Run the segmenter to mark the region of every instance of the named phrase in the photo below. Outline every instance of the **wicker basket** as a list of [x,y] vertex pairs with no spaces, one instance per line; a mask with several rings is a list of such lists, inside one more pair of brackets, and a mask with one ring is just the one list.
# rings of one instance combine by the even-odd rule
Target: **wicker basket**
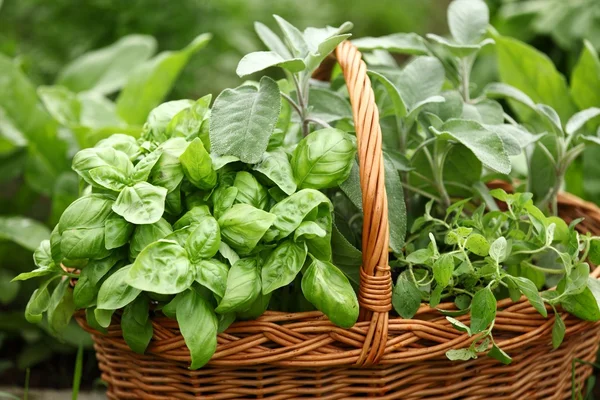
[[[378,111],[360,52],[348,41],[337,47],[336,53],[349,89],[357,135],[364,212],[363,261],[359,299],[361,307],[360,322],[350,329],[337,328],[319,312],[289,313],[267,312],[256,321],[236,322],[218,338],[218,347],[209,364],[200,370],[189,370],[190,356],[175,321],[158,315],[153,318],[154,335],[145,356],[132,352],[123,339],[117,312],[107,334],[101,334],[88,326],[82,313],[76,316],[79,323],[92,334],[103,379],[108,383],[108,398],[113,399],[280,399],[304,398],[341,399],[370,397],[382,399],[570,399],[572,363],[575,358],[594,362],[600,339],[600,324],[582,321],[566,313],[561,314],[567,328],[565,340],[556,351],[551,349],[551,333],[554,317],[543,318],[524,298],[515,303],[508,299],[499,302],[494,337],[499,345],[511,354],[513,361],[508,367],[486,356],[466,362],[451,362],[444,357],[447,350],[468,347],[472,339],[453,328],[445,318],[424,304],[413,319],[390,318],[391,302],[391,276],[388,264],[388,226]],[[584,229],[600,234],[600,209],[566,194],[560,198],[560,214],[566,221],[585,216]],[[574,374],[577,387],[581,387],[592,372],[591,366],[577,362]],[[468,323],[469,315],[457,318]],[[441,304],[443,308],[452,308],[454,304]]]

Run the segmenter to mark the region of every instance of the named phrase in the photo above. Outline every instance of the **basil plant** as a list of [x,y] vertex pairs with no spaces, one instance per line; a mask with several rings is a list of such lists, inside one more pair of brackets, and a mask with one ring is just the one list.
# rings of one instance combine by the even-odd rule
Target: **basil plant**
[[[254,319],[268,309],[281,311],[320,310],[337,326],[352,327],[358,318],[358,300],[348,277],[332,263],[333,201],[327,196],[348,178],[355,163],[356,145],[352,131],[350,107],[346,98],[326,85],[310,86],[310,74],[335,46],[349,35],[339,33],[350,27],[316,29],[311,27],[302,33],[278,17],[286,44],[261,25],[256,25],[260,36],[276,51],[246,55],[237,71],[242,75],[273,65],[285,67],[290,80],[277,82],[268,76],[222,92],[211,105],[211,95],[196,100],[167,101],[150,112],[139,139],[117,133],[76,154],[71,165],[81,180],[81,196],[64,211],[49,240],[43,241],[33,257],[38,268],[15,279],[43,278],[27,305],[26,315],[29,321],[40,321],[44,312],[53,331],[63,329],[76,309],[85,309],[88,324],[102,332],[118,314],[125,341],[135,351],[143,354],[153,334],[151,315],[160,313],[177,320],[191,355],[193,369],[208,363],[217,346],[217,335],[238,319]],[[338,108],[328,107],[328,98],[336,98]],[[68,278],[78,278],[72,290]]]

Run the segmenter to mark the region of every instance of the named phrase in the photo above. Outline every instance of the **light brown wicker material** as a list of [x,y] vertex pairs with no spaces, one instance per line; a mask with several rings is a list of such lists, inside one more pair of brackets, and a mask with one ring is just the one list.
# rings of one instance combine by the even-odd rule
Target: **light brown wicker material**
[[[551,333],[554,315],[544,318],[523,298],[514,303],[509,300],[500,301],[494,333],[497,344],[513,357],[513,364],[506,366],[486,356],[467,362],[450,362],[445,357],[446,350],[468,347],[473,339],[453,328],[440,313],[424,305],[413,319],[390,318],[391,300],[391,281],[388,263],[388,225],[381,150],[381,136],[377,109],[361,55],[350,42],[339,45],[336,53],[348,85],[357,134],[364,210],[363,257],[360,295],[361,321],[348,330],[334,326],[320,312],[287,313],[267,312],[255,321],[234,323],[225,333],[219,335],[217,351],[207,366],[197,371],[189,371],[190,357],[175,320],[159,316],[153,317],[154,336],[145,355],[134,354],[123,340],[117,312],[106,335],[93,331],[81,313],[76,316],[79,323],[92,334],[103,379],[109,384],[108,397],[112,399],[278,399],[305,398],[340,399],[371,397],[385,399],[565,399],[571,395],[571,364],[574,357],[593,362],[599,343],[599,324],[582,321],[565,313],[561,315],[567,327],[566,339],[558,350],[551,351]],[[600,209],[566,194],[560,197],[560,214],[567,220],[586,215],[586,229],[600,234]],[[592,371],[591,367],[577,363],[575,376],[579,388]],[[452,309],[454,304],[441,304],[440,308]],[[456,318],[468,323],[469,315]]]

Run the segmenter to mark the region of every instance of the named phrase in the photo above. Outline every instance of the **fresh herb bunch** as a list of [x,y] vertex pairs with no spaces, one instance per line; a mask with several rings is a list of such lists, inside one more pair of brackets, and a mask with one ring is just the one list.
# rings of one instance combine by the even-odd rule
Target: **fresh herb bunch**
[[[516,301],[523,295],[527,297],[532,306],[546,318],[548,307],[555,311],[558,304],[565,310],[582,319],[592,321],[600,320],[600,282],[589,277],[590,267],[586,260],[596,263],[600,262],[600,237],[579,234],[575,229],[578,220],[568,225],[558,217],[546,217],[533,203],[531,193],[507,194],[503,189],[493,189],[491,194],[506,205],[507,210],[486,212],[484,205],[467,211],[471,198],[457,202],[447,209],[443,219],[431,215],[432,202],[428,203],[425,215],[414,222],[407,244],[406,256],[391,263],[400,271],[393,295],[393,306],[403,318],[413,318],[423,300],[435,309],[444,299],[453,301],[458,311],[447,312],[449,321],[458,329],[473,335],[480,334],[469,349],[450,350],[447,354],[450,359],[474,359],[478,352],[490,350],[489,355],[507,364],[511,358],[495,345],[492,333],[498,300],[509,297]],[[558,348],[565,334],[565,325],[557,314],[553,329],[553,346]],[[471,312],[471,325],[467,326],[453,317]],[[549,288],[558,284],[556,289]]]
[[[88,323],[100,331],[108,327],[115,311],[122,310],[121,326],[125,340],[133,350],[143,354],[154,332],[149,318],[153,309],[177,320],[192,357],[191,368],[199,368],[209,360],[217,347],[217,333],[222,332],[235,320],[258,318],[267,308],[288,312],[300,308],[319,309],[338,326],[351,327],[358,318],[358,300],[348,278],[332,262],[333,203],[321,190],[333,190],[348,178],[355,160],[356,148],[354,136],[328,124],[339,121],[349,128],[349,104],[345,98],[321,85],[313,98],[336,97],[342,114],[316,101],[308,102],[310,74],[335,46],[349,35],[339,35],[340,28],[308,29],[302,33],[278,17],[286,39],[286,45],[264,26],[257,26],[260,35],[295,57],[292,61],[280,60],[275,64],[294,65],[289,82],[296,85],[296,93],[281,93],[288,84],[266,77],[220,93],[210,108],[211,95],[195,100],[165,102],[150,112],[139,139],[117,133],[74,155],[72,168],[81,178],[82,196],[71,204],[62,215],[49,240],[43,242],[33,256],[38,269],[18,276],[16,280],[43,277],[42,285],[32,294],[25,314],[29,321],[40,321],[46,311],[49,325],[56,332],[64,328],[76,309],[85,309]],[[242,74],[258,63],[279,57],[274,53],[245,56],[237,70]],[[67,278],[78,278],[73,291]],[[290,107],[298,110],[298,118],[291,118]],[[327,126],[314,131],[315,125]]]

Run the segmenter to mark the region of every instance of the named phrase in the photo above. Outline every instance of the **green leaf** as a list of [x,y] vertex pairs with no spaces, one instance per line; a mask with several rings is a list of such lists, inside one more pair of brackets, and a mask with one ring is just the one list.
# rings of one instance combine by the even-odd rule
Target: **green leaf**
[[143,63],[131,73],[116,102],[118,115],[129,124],[143,124],[149,112],[167,95],[180,72],[194,54],[205,46],[211,38],[211,34],[201,34],[182,50],[178,51],[166,51]]
[[124,340],[133,351],[143,355],[153,335],[153,328],[151,320],[149,318],[149,305],[148,301],[145,297],[141,296],[125,307],[121,320],[121,328]]
[[164,212],[165,200],[167,193],[167,189],[162,187],[155,186],[146,182],[140,182],[131,187],[127,187],[123,189],[112,207],[113,211],[129,222],[135,224],[152,224],[159,221]]
[[400,91],[396,85],[392,81],[392,77],[388,77],[380,73],[373,71],[368,71],[369,76],[373,77],[382,84],[386,91],[393,105],[395,115],[399,118],[407,116],[407,110],[408,106],[405,102]]
[[460,321],[450,316],[446,316],[446,319],[451,323],[454,328],[460,331],[468,333],[470,337],[471,335],[471,331],[469,327]]
[[166,236],[174,232],[171,226],[166,220],[161,218],[159,221],[153,224],[148,224],[136,226],[130,241],[129,252],[129,256],[131,260],[137,258],[140,252],[148,245],[166,237]]
[[557,349],[562,343],[565,336],[566,330],[566,326],[559,313],[555,314],[555,318],[552,330],[552,343],[553,349]]
[[183,138],[172,138],[161,144],[158,149],[162,153],[157,163],[152,170],[149,179],[150,184],[166,188],[168,192],[174,192],[179,186],[184,177],[184,173],[179,158],[188,146],[188,142]]
[[303,266],[307,255],[307,250],[306,246],[303,242],[299,243],[290,240],[286,240],[280,244],[269,255],[261,269],[262,283],[262,294],[269,294],[275,290],[285,286],[292,282]]
[[245,55],[240,61],[237,67],[236,72],[239,77],[243,77],[266,69],[272,67],[279,67],[293,73],[302,71],[307,67],[301,58],[293,58],[285,59],[279,54],[273,51],[257,51]]
[[476,255],[484,257],[488,255],[490,249],[490,245],[486,238],[479,234],[475,233],[468,236],[468,237],[465,243],[465,248]]
[[210,122],[210,133],[211,151],[219,155],[232,155],[237,157],[245,163],[254,164],[259,162],[267,147],[269,138],[273,132],[279,115],[281,105],[279,88],[276,82],[270,78],[263,77],[258,88],[248,85],[239,87],[235,89],[225,89],[216,99],[212,110]]
[[547,317],[547,311],[544,304],[543,300],[539,293],[535,284],[530,280],[524,277],[510,276],[510,278],[518,287],[522,294],[526,296],[530,303],[543,317]]
[[135,226],[129,223],[123,218],[119,216],[115,216],[106,220],[105,225],[105,246],[107,250],[118,248],[127,244],[134,230]]
[[246,204],[235,204],[221,215],[218,221],[220,226],[222,239],[235,250],[242,254],[248,254],[255,248],[259,241],[276,220],[276,215],[267,212]]
[[342,42],[351,36],[348,32],[352,29],[353,25],[351,22],[345,22],[337,28],[329,26],[322,28],[317,28],[309,27],[305,29],[303,35],[309,51],[305,59],[305,63],[309,72],[311,73],[316,70],[326,57]]
[[311,133],[300,142],[293,153],[291,163],[296,183],[299,188],[323,189],[337,186],[349,177],[356,151],[356,147],[348,134],[338,129],[332,128],[326,128]]
[[[596,321],[600,319],[600,309],[598,301],[599,297],[598,294],[600,291],[594,286],[596,294],[591,290],[589,280],[588,282],[588,287],[585,288],[583,292],[573,295],[568,295],[561,299],[560,303],[564,310],[581,319],[588,321]],[[593,278],[588,278],[591,280],[596,280]]]
[[0,216],[0,240],[8,240],[16,243],[28,250],[35,251],[42,242],[50,238],[50,230],[44,225],[39,222],[32,219],[18,216]]
[[99,148],[92,148],[81,150],[74,156],[72,164],[72,169],[85,180],[88,184],[93,185],[95,184],[94,180],[90,177],[89,172],[93,169],[101,167],[111,167],[121,172],[126,176],[128,176],[133,172],[134,168],[127,154],[109,147],[101,147]]
[[570,91],[574,101],[580,109],[584,109],[600,105],[600,60],[597,52],[592,44],[588,41],[584,39],[584,47],[579,59],[573,70],[571,77],[571,86]]
[[485,46],[492,44],[494,44],[494,40],[489,38],[483,40],[479,43],[475,44],[462,44],[446,39],[443,37],[433,34],[427,34],[426,37],[430,40],[440,45],[448,51],[448,52],[456,57],[461,58],[471,57],[478,52]]
[[400,254],[404,246],[407,226],[407,217],[406,204],[404,200],[404,193],[400,177],[390,157],[385,152],[383,156],[384,162],[384,166],[386,193],[388,201],[388,211],[390,238],[389,246],[394,253]]
[[303,275],[301,283],[303,293],[306,299],[327,316],[332,323],[344,328],[350,328],[355,324],[358,318],[359,307],[356,295],[347,277],[335,266],[331,263],[314,259]]
[[500,237],[494,241],[491,245],[489,251],[490,256],[496,263],[500,263],[504,261],[506,257],[507,243],[506,239],[504,237]]
[[162,155],[160,151],[154,151],[143,158],[135,165],[134,170],[131,176],[131,182],[136,183],[143,182],[148,180],[153,168],[159,160]]
[[421,302],[421,292],[414,282],[408,279],[408,278],[405,274],[401,274],[399,277],[393,290],[392,303],[395,310],[402,318],[409,319],[413,317],[419,309]]
[[57,80],[57,84],[62,85],[75,92],[93,91],[105,94],[113,93],[124,85],[134,68],[152,56],[157,46],[156,40],[152,36],[135,34],[123,37],[114,43],[106,47],[86,53],[71,62],[60,71]]
[[[165,133],[168,137],[183,137],[190,140],[200,136],[202,134],[203,128],[207,128],[207,120],[210,114],[210,103],[213,95],[209,94],[200,98],[189,107],[182,110],[175,115],[168,123]],[[206,147],[209,147],[209,144],[205,143]]]
[[308,95],[310,111],[309,116],[329,123],[345,119],[352,119],[352,110],[348,100],[336,92],[329,90],[315,87],[310,88],[309,97]]
[[473,298],[471,308],[471,332],[474,334],[482,332],[490,325],[495,318],[496,314],[496,308],[497,306],[495,297],[489,287],[487,287],[476,292]]
[[333,206],[327,196],[317,190],[311,189],[304,189],[295,193],[274,205],[269,212],[276,217],[271,228],[264,237],[266,241],[280,240],[286,237],[296,230],[300,224],[304,221],[308,214],[317,208],[322,207],[331,213],[333,210]]
[[527,94],[513,86],[503,83],[490,83],[485,87],[483,91],[487,97],[496,98],[505,98],[516,101],[524,105],[533,110],[537,109],[536,108],[536,104],[534,102]]
[[417,55],[421,55],[428,54],[428,50],[422,37],[414,33],[397,33],[379,37],[365,37],[352,40],[352,42],[360,51],[385,50],[394,53]]
[[168,135],[174,133],[169,130],[171,123],[176,116],[187,110],[190,110],[194,104],[192,100],[185,99],[179,100],[169,101],[161,104],[151,110],[148,116],[145,124],[143,128],[142,138],[158,142],[163,142],[172,137]]
[[289,160],[285,152],[281,150],[276,150],[264,153],[260,162],[252,168],[262,174],[288,195],[293,194],[296,190],[297,186],[293,175],[293,171]]
[[432,251],[428,248],[423,248],[425,249],[419,249],[407,255],[406,260],[408,262],[414,264],[424,264],[428,263],[433,255]]
[[216,172],[213,168],[212,160],[209,154],[206,150],[202,142],[199,138],[195,138],[179,158],[185,175],[189,179],[192,184],[201,189],[206,190],[212,189],[217,184],[217,176]]
[[28,322],[33,323],[38,323],[42,321],[42,315],[48,308],[50,300],[50,294],[48,288],[49,283],[54,279],[48,279],[41,284],[38,288],[34,290],[26,306],[25,311],[25,317]]
[[401,94],[402,98],[406,104],[409,111],[416,109],[418,105],[433,96],[439,95],[445,80],[445,74],[443,66],[437,58],[425,56],[416,58],[406,65],[400,74],[390,75],[389,77]]
[[290,50],[293,56],[301,57],[305,57],[308,53],[308,47],[303,35],[299,30],[287,21],[278,15],[273,15],[276,21],[284,35],[284,41]]
[[512,358],[494,343],[491,350],[488,352],[488,356],[493,358],[497,360],[506,365],[510,364],[512,362]]
[[236,202],[250,205],[259,209],[264,209],[267,207],[269,199],[268,192],[258,181],[252,174],[246,171],[241,171],[236,174],[233,186],[237,188]]
[[209,289],[220,298],[223,298],[225,294],[227,278],[228,276],[229,268],[226,264],[215,259],[210,259],[206,260],[201,260],[192,266],[195,268],[195,278],[196,282]]
[[197,292],[194,289],[186,291],[180,295],[176,305],[176,313],[177,321],[186,344],[190,352],[192,361],[190,369],[198,369],[205,365],[210,359],[216,350],[217,344],[217,338],[218,320],[210,303]]
[[94,318],[99,326],[102,328],[108,328],[112,322],[112,317],[114,313],[114,310],[113,310],[94,309]]
[[227,282],[225,294],[219,304],[215,311],[222,314],[247,310],[258,297],[261,293],[261,287],[260,266],[256,258],[244,258],[238,260],[230,269],[227,278]]
[[600,115],[600,108],[592,107],[581,111],[573,115],[568,121],[565,127],[565,130],[568,135],[572,135],[582,128],[585,124],[599,115]]
[[481,37],[485,32],[489,23],[489,10],[485,2],[480,0],[455,0],[448,6],[448,23],[449,29],[454,39],[459,43],[466,44],[470,44],[478,42]]
[[589,259],[590,262],[596,265],[600,265],[600,239],[597,238],[595,239],[590,240],[590,246],[588,255]]
[[78,124],[80,120],[81,106],[80,102],[76,95],[76,94],[61,86],[40,86],[37,91],[38,95],[51,116],[62,125]]
[[[508,37],[496,37],[496,46],[499,74],[502,81],[520,90],[530,97],[536,103],[543,103],[555,109],[562,120],[566,121],[576,110],[569,93],[565,79],[556,69],[549,57],[529,45]],[[522,112],[518,112],[521,117],[525,117]]]
[[197,263],[202,259],[210,259],[217,253],[221,242],[221,236],[218,222],[212,216],[206,216],[199,223],[194,225],[194,229],[187,240],[185,247],[188,253],[190,261],[193,263]]
[[96,187],[118,192],[124,189],[129,184],[129,180],[122,172],[115,168],[108,166],[102,166],[100,167],[94,168],[88,171],[90,179],[94,182]]
[[484,165],[501,173],[508,174],[511,169],[511,164],[502,141],[497,133],[487,130],[480,124],[474,121],[456,119],[445,122],[439,130],[432,127],[430,129],[439,135],[442,135],[458,141],[471,150],[475,155]]
[[436,281],[441,287],[446,287],[449,283],[453,273],[454,269],[454,259],[452,255],[448,254],[443,254],[433,263],[433,274]]
[[477,355],[475,351],[469,348],[465,349],[453,349],[449,350],[445,353],[447,358],[452,361],[460,360],[461,361],[466,361],[468,360],[477,358]]
[[127,281],[127,277],[128,277],[133,266],[129,265],[118,270],[104,281],[98,292],[97,309],[116,310],[123,308],[134,300],[141,293],[140,289],[130,286]]
[[63,279],[54,290],[48,304],[48,322],[50,330],[53,334],[58,334],[65,330],[74,312],[75,308],[73,301],[73,294],[69,286],[70,279]]
[[140,290],[154,292],[162,294],[176,294],[181,292],[190,287],[194,279],[187,255],[186,250],[175,242],[163,240],[160,240],[145,247],[135,260],[126,278],[126,283]]
[[257,34],[266,47],[279,55],[284,59],[289,59],[293,57],[290,52],[286,46],[276,34],[269,28],[265,25],[259,22],[255,22],[254,27]]

